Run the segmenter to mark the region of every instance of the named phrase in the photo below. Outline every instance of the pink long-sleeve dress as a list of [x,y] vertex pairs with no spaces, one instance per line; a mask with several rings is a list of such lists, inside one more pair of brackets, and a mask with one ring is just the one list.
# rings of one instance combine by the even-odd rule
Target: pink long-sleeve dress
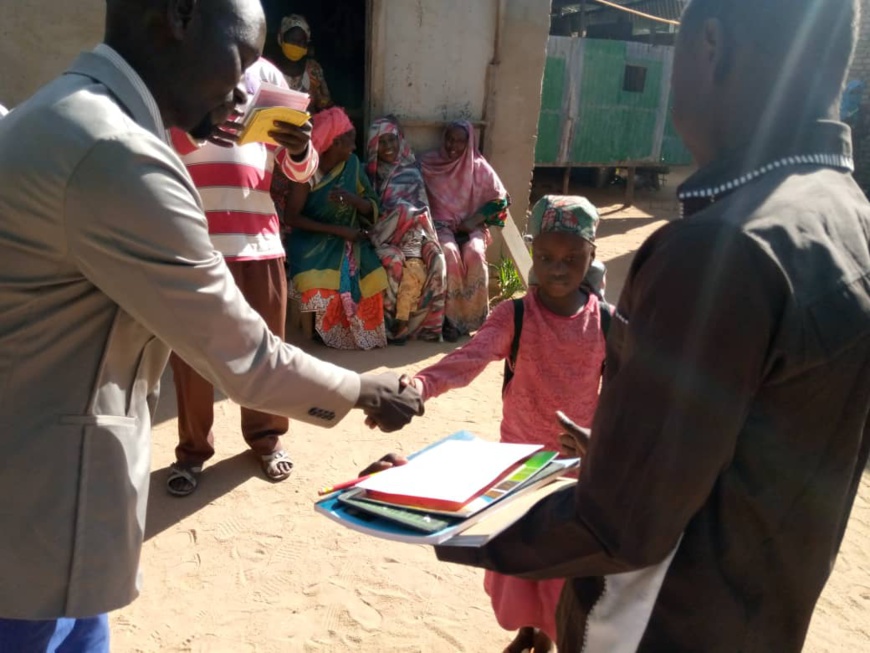
[[[524,298],[524,319],[514,376],[504,395],[501,437],[502,442],[543,444],[549,450],[559,450],[558,437],[561,431],[555,416],[556,410],[562,410],[582,427],[591,427],[598,400],[605,349],[598,299],[593,295],[577,314],[571,317],[559,316],[544,308],[534,289]],[[508,358],[514,334],[513,302],[504,302],[495,308],[483,326],[470,342],[416,375],[422,382],[426,400],[471,383],[490,363]],[[508,631],[531,626],[542,630],[552,638],[556,637],[555,614],[564,580],[530,581],[487,571],[484,584],[499,624]]]

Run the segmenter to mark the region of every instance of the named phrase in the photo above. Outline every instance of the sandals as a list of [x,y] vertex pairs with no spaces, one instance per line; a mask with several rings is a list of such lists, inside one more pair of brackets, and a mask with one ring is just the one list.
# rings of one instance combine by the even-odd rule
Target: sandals
[[264,473],[268,480],[275,482],[283,481],[290,477],[292,473],[294,465],[287,452],[283,449],[261,457],[261,465]]
[[[166,485],[167,490],[170,495],[178,497],[188,496],[196,490],[202,471],[202,466],[184,465],[175,461],[170,467]],[[266,477],[273,482],[284,481],[292,475],[293,463],[286,451],[280,450],[264,456],[260,456],[261,466]]]
[[195,491],[198,485],[198,479],[202,472],[202,466],[197,466],[183,465],[178,462],[171,464],[166,487],[169,494],[178,497],[184,497],[190,495]]

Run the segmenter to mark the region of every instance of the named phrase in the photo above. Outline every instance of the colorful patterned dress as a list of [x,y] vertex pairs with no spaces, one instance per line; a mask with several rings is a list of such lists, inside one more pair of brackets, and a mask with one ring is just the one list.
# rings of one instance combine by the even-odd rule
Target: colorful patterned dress
[[[388,285],[386,273],[372,244],[366,240],[351,242],[337,236],[295,229],[287,237],[286,243],[291,297],[300,302],[302,312],[315,312],[315,330],[326,345],[337,349],[366,350],[386,346],[383,294]],[[314,179],[302,213],[307,218],[324,223],[358,228],[362,227],[359,214],[353,207],[329,201],[330,192],[337,189],[353,192],[370,201],[374,208],[373,219],[377,220],[379,210],[376,196],[363,172],[359,159],[352,154],[348,161],[337,166],[327,174]],[[273,180],[273,196],[282,214],[289,180],[282,176]]]
[[[399,126],[392,119],[381,119],[372,124],[367,151],[367,172],[380,198],[382,212],[373,230],[373,241],[387,273],[389,284],[384,297],[385,317],[388,334],[395,331],[396,302],[398,290],[402,280],[405,258],[402,250],[403,238],[413,229],[423,233],[422,259],[427,271],[426,281],[416,309],[412,310],[408,326],[408,337],[434,341],[441,339],[445,302],[446,262],[431,219],[428,200],[423,179],[410,148]],[[383,134],[395,134],[399,140],[399,155],[396,163],[388,164],[378,161],[378,141]]]

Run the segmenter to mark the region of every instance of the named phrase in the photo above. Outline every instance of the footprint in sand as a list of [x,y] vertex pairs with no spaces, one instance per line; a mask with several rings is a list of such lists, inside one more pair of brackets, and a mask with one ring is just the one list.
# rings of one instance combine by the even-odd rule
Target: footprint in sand
[[239,520],[232,518],[225,520],[218,524],[212,535],[219,542],[224,543],[236,538],[244,529],[244,525]]

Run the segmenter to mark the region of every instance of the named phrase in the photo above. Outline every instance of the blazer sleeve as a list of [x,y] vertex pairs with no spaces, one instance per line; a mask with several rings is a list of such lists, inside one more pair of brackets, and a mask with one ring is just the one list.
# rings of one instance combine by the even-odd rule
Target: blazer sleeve
[[64,215],[69,255],[85,277],[236,402],[247,407],[323,426],[333,426],[350,411],[359,397],[360,380],[355,373],[321,361],[289,345],[271,333],[264,321],[247,303],[235,283],[221,255],[212,248],[197,192],[179,159],[168,146],[148,134],[132,134],[98,142],[78,165],[66,190]]

